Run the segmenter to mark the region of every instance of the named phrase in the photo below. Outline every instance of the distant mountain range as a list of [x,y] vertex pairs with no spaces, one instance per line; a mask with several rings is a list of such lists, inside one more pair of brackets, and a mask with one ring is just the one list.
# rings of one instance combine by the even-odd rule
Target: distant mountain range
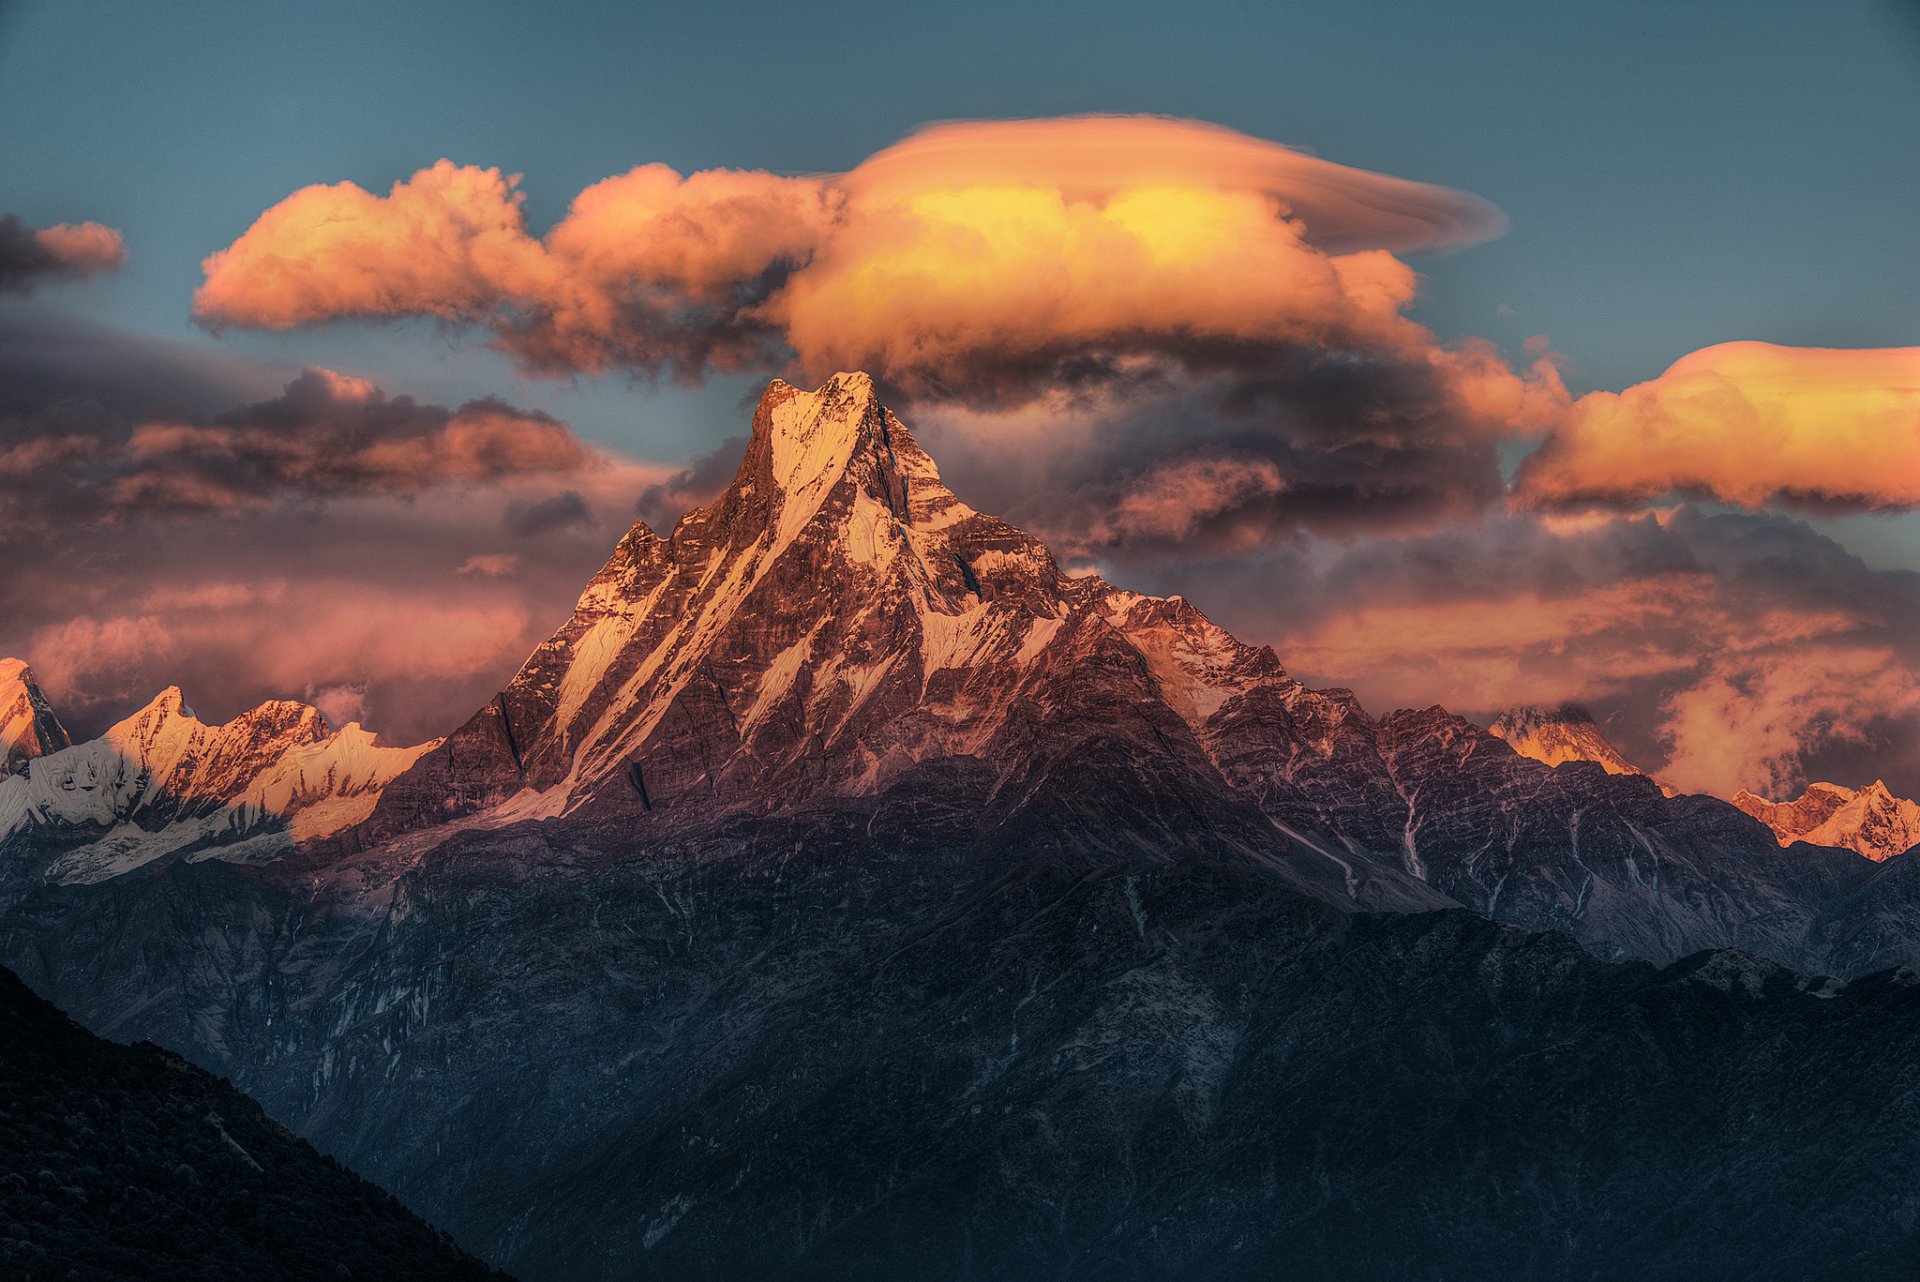
[[[1598,764],[1610,775],[1644,775],[1648,774],[1621,754],[1602,732],[1590,713],[1577,705],[1565,704],[1549,709],[1529,705],[1508,710],[1493,721],[1488,730],[1522,755],[1554,767],[1575,761]],[[1678,791],[1656,780],[1663,794],[1672,798]]]
[[[1894,796],[1880,780],[1864,788],[1854,789],[1831,783],[1812,783],[1793,802],[1773,802],[1744,790],[1730,798],[1731,804],[1767,825],[1783,848],[1798,843],[1850,850],[1881,863],[1920,845],[1920,804]],[[1551,709],[1524,707],[1510,710],[1495,720],[1489,730],[1523,755],[1554,766],[1576,761],[1593,762],[1611,774],[1646,774],[1614,748],[1587,711],[1573,704]],[[1675,790],[1661,782],[1661,792],[1673,797]]]
[[1853,789],[1826,783],[1813,783],[1794,802],[1774,803],[1742,790],[1731,799],[1734,805],[1768,825],[1783,846],[1798,843],[1849,848],[1875,861],[1889,860],[1920,844],[1920,804],[1892,795],[1881,780],[1865,788]]
[[1663,793],[1577,712],[1515,712],[1487,730],[1438,708],[1370,716],[1347,690],[1311,690],[1190,605],[1064,573],[1041,542],[961,501],[862,374],[808,392],[773,383],[732,486],[665,536],[634,525],[559,629],[497,696],[441,741],[401,750],[286,703],[207,727],[171,691],[96,742],[68,747],[25,672],[13,670],[11,776],[0,780],[0,958],[100,1033],[151,1038],[232,1079],[306,1136],[393,1190],[476,1252],[527,1277],[1100,1277],[1435,1276],[1703,1276],[1821,1272],[1843,1257],[1858,1276],[1901,1276],[1914,1244],[1900,1170],[1913,986],[1920,955],[1920,855],[1797,843],[1726,801]]

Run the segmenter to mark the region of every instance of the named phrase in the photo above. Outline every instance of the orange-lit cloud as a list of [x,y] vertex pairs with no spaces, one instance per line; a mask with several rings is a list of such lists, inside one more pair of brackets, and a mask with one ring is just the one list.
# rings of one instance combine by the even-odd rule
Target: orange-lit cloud
[[208,324],[280,329],[350,317],[420,316],[493,327],[501,345],[535,370],[598,373],[622,367],[696,374],[708,367],[733,368],[763,359],[771,330],[748,313],[767,293],[761,278],[808,255],[826,231],[833,199],[820,180],[718,170],[683,177],[662,165],[646,165],[587,188],[544,241],[527,233],[518,176],[443,160],[376,196],[350,182],[306,187],[269,209],[234,245],[207,258],[194,314]]
[[1583,397],[1519,472],[1516,491],[1523,502],[1541,505],[1638,503],[1676,492],[1712,497],[1751,508],[1778,501],[1865,508],[1904,508],[1920,505],[1920,347],[1862,350],[1791,348],[1751,341],[1712,346],[1682,358],[1657,378],[1617,394],[1600,392]]
[[123,238],[117,230],[92,221],[32,229],[12,214],[0,218],[0,294],[30,295],[38,285],[52,281],[85,279],[120,266],[127,256]]
[[441,161],[378,197],[350,183],[303,188],[267,211],[236,243],[208,258],[194,313],[206,324],[280,328],[344,318],[426,317],[481,326],[527,367],[546,372],[666,371],[682,375],[792,361],[812,377],[859,366],[911,394],[1020,404],[1065,377],[1095,377],[1141,357],[1199,371],[1257,368],[1277,346],[1388,351],[1441,368],[1484,410],[1529,416],[1541,388],[1483,353],[1448,351],[1405,316],[1417,279],[1393,252],[1464,245],[1503,228],[1497,210],[1464,193],[1353,169],[1209,124],[1138,116],[944,124],[923,130],[841,176],[787,177],[716,169],[684,176],[656,164],[590,186],[543,239],[528,232],[517,176]]
[[1205,122],[1159,117],[1094,115],[1053,119],[949,122],[929,126],[869,158],[840,181],[863,204],[904,203],[933,190],[1021,188],[1054,189],[1066,204],[1101,204],[1122,191],[1145,188],[1243,192],[1268,197],[1308,231],[1309,243],[1332,255],[1377,248],[1398,252],[1456,248],[1497,236],[1506,229],[1505,219],[1493,206],[1469,194],[1349,167]]

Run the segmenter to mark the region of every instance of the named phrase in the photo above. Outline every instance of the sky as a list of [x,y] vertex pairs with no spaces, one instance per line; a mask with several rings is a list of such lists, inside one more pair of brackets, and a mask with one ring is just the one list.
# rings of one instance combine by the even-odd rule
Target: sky
[[[1690,789],[1784,791],[1814,776],[1920,790],[1920,526],[1913,349],[1920,343],[1919,167],[1920,19],[1909,4],[1707,4],[978,5],[946,12],[735,5],[725,19],[634,5],[154,5],[0,2],[0,256],[0,537],[9,542],[0,647],[29,659],[76,727],[95,730],[173,681],[212,717],[268,696],[304,697],[404,740],[444,731],[506,679],[636,513],[661,523],[723,481],[765,379],[868,364],[966,498],[1036,527],[1071,561],[1148,591],[1181,592],[1312,680],[1353,686],[1372,708],[1439,702],[1474,716],[1517,702],[1587,702],[1630,755]],[[924,131],[942,121],[1062,120],[1088,113],[1173,118],[1108,132]],[[549,237],[584,191],[647,165],[669,166],[599,190],[598,212]],[[342,215],[380,229],[381,243],[325,239]],[[120,237],[47,241],[36,232],[91,223]],[[975,196],[934,208],[957,163]]]

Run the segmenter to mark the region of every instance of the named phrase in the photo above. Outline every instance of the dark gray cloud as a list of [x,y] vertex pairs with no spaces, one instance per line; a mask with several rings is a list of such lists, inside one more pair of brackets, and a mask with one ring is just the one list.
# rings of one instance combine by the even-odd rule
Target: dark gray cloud
[[1505,491],[1498,428],[1461,397],[1452,379],[1418,359],[1294,348],[1268,351],[1273,367],[1258,375],[1222,376],[1196,383],[1135,373],[1125,392],[1091,395],[1087,401],[1085,432],[1014,441],[935,417],[934,440],[949,477],[981,505],[1036,528],[1071,553],[1123,564],[1172,556],[1193,560],[1228,552],[1245,552],[1310,533],[1333,536],[1410,530],[1479,513],[1503,502]]
[[533,502],[509,504],[504,514],[503,523],[509,533],[520,538],[529,538],[555,531],[592,526],[594,519],[593,511],[583,496],[575,490],[565,490]]
[[665,535],[685,512],[708,502],[722,491],[735,475],[748,443],[745,436],[732,436],[724,439],[715,449],[699,456],[688,466],[663,482],[647,487],[635,503],[636,516],[657,532]]
[[91,222],[74,225],[62,224],[46,228],[30,228],[13,214],[0,216],[0,295],[29,296],[42,284],[81,280],[119,266],[126,254],[118,232]]
[[[563,423],[489,398],[450,409],[387,395],[369,383],[323,370],[306,370],[287,384],[280,395],[209,416],[159,415],[138,410],[136,390],[119,406],[92,394],[85,381],[63,386],[60,368],[40,369],[36,382],[0,394],[0,420],[8,429],[0,451],[0,525],[16,529],[35,520],[123,520],[133,514],[253,509],[286,499],[313,501],[358,494],[418,494],[440,485],[493,483],[509,478],[574,473],[593,457]],[[192,371],[176,373],[174,391],[195,389]],[[155,399],[170,397],[163,384]]]

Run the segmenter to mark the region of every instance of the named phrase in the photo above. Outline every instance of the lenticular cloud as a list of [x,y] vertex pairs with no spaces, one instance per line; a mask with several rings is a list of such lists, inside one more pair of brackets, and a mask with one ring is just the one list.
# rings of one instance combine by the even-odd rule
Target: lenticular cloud
[[694,379],[710,371],[796,364],[815,377],[839,368],[868,368],[910,394],[1016,405],[1072,378],[1108,380],[1143,362],[1204,372],[1259,367],[1278,346],[1397,352],[1442,361],[1431,334],[1403,317],[1417,280],[1394,253],[1457,247],[1497,234],[1505,224],[1494,208],[1467,194],[1343,166],[1214,125],[1152,117],[1083,117],[1049,120],[937,124],[840,175],[791,177],[720,169],[685,175],[651,164],[588,187],[544,238],[527,230],[519,176],[441,161],[377,196],[351,183],[304,187],[265,212],[235,244],[207,258],[194,312],[206,324],[283,328],[349,318],[429,317],[482,329],[526,368],[552,374],[627,372]]

